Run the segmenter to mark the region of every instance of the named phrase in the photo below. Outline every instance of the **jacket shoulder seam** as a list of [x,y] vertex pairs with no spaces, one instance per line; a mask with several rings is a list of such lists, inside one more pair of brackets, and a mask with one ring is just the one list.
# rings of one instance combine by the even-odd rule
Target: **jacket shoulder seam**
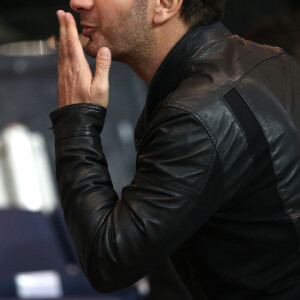
[[[210,160],[209,169],[203,183],[200,194],[202,193],[207,183],[212,171],[214,162],[215,162],[217,156],[219,156],[218,153],[216,145],[217,143],[216,139],[213,134],[210,128],[200,115],[189,107],[185,105],[178,103],[166,103],[162,106],[165,107],[169,107],[177,109],[184,111],[188,113],[197,120],[198,123],[203,127],[207,134],[211,142],[213,147],[214,152],[213,150]],[[223,163],[222,165],[221,159],[219,159],[221,163],[222,169],[222,174],[224,174]]]
[[172,103],[168,102],[163,105],[163,107],[171,107],[176,108],[183,111],[190,113],[205,130],[207,133],[212,142],[214,148],[217,153],[217,151],[216,147],[217,141],[212,131],[203,118],[196,112],[189,107],[180,103]]

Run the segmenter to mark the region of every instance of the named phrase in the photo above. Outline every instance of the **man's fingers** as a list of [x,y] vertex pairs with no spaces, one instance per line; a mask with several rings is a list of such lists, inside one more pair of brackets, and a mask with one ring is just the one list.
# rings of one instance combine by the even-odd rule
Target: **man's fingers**
[[66,32],[65,21],[65,12],[62,10],[58,10],[56,14],[57,14],[58,19],[60,27],[60,36],[63,37],[64,37]]
[[72,14],[67,12],[65,16],[66,22],[66,42],[68,54],[70,57],[78,55],[80,56],[84,56],[84,55],[81,43],[79,39],[79,37],[75,20]]
[[99,50],[97,55],[96,64],[95,77],[93,78],[90,68],[86,60],[82,46],[80,42],[76,24],[73,16],[70,13],[59,10],[57,14],[60,26],[60,44],[58,68],[59,86],[59,103],[60,107],[74,103],[78,103],[78,99],[82,99],[81,102],[89,102],[101,105],[106,107],[108,103],[109,83],[108,79],[111,62],[111,53],[109,49],[104,47]]
[[66,31],[65,16],[65,12],[62,10],[58,10],[57,13],[57,15],[60,27],[60,50],[63,50],[64,46],[64,41],[66,37]]
[[97,79],[98,83],[101,83],[101,81],[106,82],[104,81],[108,80],[110,65],[111,67],[111,53],[109,48],[103,47],[101,48],[100,48],[97,54],[96,62],[95,79],[96,81]]
[[82,46],[80,42],[78,33],[75,20],[71,13],[65,12],[63,10],[59,10],[58,12],[57,10],[57,15],[60,26],[60,58],[61,56],[67,59],[75,56],[84,57]]
[[96,63],[95,75],[92,83],[94,92],[95,93],[102,99],[101,101],[101,105],[105,107],[106,107],[108,103],[109,83],[109,72],[111,64],[111,53],[109,48],[103,47],[101,48],[100,48],[97,54]]

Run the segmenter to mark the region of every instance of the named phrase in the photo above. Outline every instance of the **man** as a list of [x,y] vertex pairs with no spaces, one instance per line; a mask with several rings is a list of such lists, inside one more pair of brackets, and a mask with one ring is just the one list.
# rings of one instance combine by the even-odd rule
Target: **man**
[[[59,78],[59,109],[51,114],[56,141],[57,177],[65,218],[83,268],[92,285],[99,291],[108,292],[128,286],[158,266],[169,257],[194,299],[248,299],[299,299],[300,293],[300,139],[299,66],[282,49],[257,45],[233,35],[218,21],[223,14],[224,1],[178,0],[71,0],[71,7],[80,13],[83,34],[89,38],[86,48],[88,54],[96,57],[96,71],[93,77],[84,57],[72,15],[59,10],[60,33]],[[99,136],[103,128],[108,100],[108,75],[111,58],[127,63],[142,78],[151,83],[145,107],[136,128],[137,170],[131,184],[125,187],[119,200],[113,189]]]

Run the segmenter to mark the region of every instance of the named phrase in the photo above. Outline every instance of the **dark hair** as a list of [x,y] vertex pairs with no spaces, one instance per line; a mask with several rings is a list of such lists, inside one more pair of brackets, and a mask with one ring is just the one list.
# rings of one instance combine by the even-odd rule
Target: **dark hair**
[[188,26],[192,26],[198,24],[208,24],[222,19],[223,18],[225,3],[226,0],[183,0],[183,2],[180,13],[185,22]]

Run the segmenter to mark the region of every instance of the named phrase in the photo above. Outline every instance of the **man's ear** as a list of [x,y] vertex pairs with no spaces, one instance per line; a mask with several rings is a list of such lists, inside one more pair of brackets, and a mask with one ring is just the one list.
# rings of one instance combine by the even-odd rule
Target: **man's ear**
[[180,9],[182,5],[183,0],[156,0],[155,3],[153,14],[153,20],[154,24],[159,25],[164,23],[173,17]]

